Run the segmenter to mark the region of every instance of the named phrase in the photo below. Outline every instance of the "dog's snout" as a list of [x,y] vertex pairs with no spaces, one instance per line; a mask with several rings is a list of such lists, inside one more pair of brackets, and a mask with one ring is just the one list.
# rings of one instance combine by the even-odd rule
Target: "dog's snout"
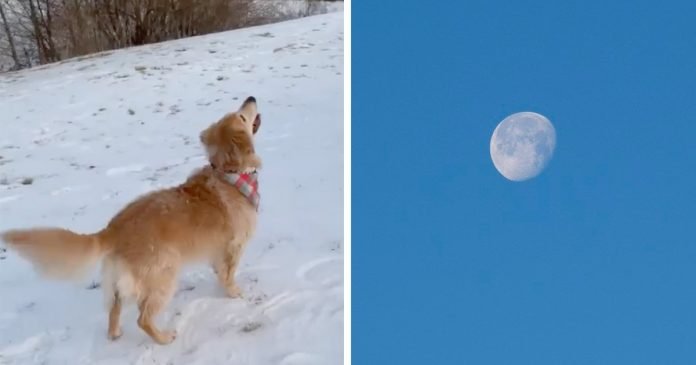
[[247,103],[256,103],[256,98],[253,96],[249,96],[245,101],[244,103],[246,104]]

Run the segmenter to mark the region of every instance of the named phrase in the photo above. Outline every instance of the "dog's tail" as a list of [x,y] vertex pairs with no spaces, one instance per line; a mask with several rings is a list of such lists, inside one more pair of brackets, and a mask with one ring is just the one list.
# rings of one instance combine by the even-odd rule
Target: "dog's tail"
[[2,233],[1,238],[21,256],[30,261],[39,272],[48,277],[60,279],[71,279],[83,274],[99,260],[111,247],[100,238],[100,234],[78,234],[68,230],[56,228],[39,228],[41,229],[14,230]]

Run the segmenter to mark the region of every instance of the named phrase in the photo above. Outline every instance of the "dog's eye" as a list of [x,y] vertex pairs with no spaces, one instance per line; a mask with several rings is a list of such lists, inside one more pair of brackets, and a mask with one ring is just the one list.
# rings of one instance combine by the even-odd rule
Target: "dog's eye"
[[241,119],[242,119],[245,124],[247,121],[244,115],[241,114],[239,115]]

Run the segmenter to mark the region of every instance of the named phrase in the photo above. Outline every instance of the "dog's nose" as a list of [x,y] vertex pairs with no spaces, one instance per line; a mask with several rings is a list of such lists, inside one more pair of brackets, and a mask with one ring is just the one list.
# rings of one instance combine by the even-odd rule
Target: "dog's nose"
[[251,96],[249,96],[245,101],[244,103],[252,103],[250,102],[256,103],[256,101],[255,97]]

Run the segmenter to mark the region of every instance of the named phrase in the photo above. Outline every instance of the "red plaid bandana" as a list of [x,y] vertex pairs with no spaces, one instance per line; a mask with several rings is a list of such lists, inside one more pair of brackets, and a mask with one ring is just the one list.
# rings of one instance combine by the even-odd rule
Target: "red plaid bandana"
[[258,191],[258,181],[257,172],[248,173],[226,173],[225,176],[226,180],[237,188],[258,211],[260,199],[260,195]]

